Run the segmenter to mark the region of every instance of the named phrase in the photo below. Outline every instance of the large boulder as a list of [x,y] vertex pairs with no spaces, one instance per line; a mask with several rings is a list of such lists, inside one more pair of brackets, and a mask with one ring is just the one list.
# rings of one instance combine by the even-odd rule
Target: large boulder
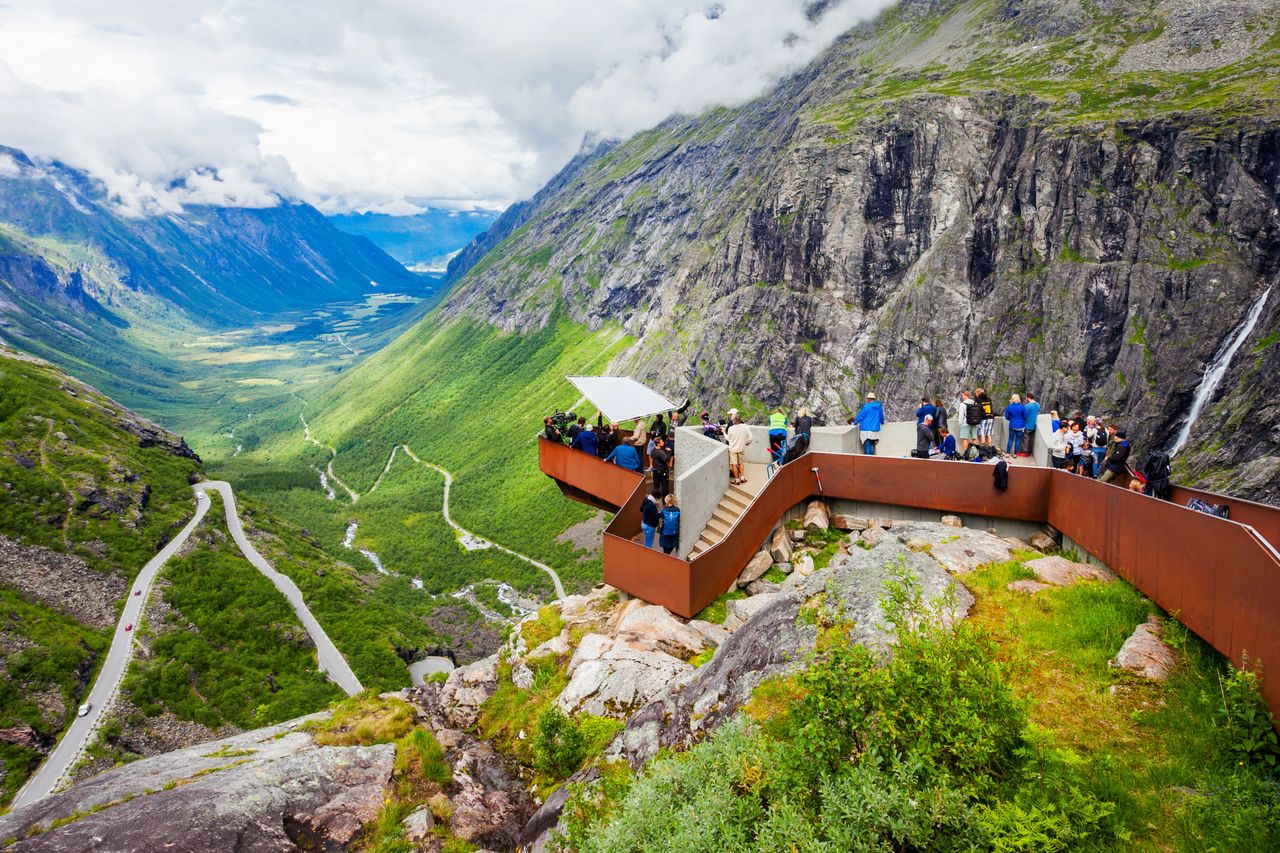
[[774,563],[774,559],[770,551],[765,550],[757,553],[749,562],[737,579],[736,583],[737,587],[746,587],[764,575]]
[[799,668],[816,641],[816,627],[798,621],[802,597],[793,592],[729,602],[731,607],[752,602],[753,612],[719,649],[712,660],[680,680],[674,682],[628,720],[626,727],[607,749],[607,757],[626,760],[638,769],[662,748],[680,749],[691,745],[734,715],[745,704],[757,684],[766,679]]
[[770,545],[770,553],[775,563],[786,563],[790,561],[793,550],[792,541],[788,530],[784,527],[779,527],[774,531]]
[[864,517],[841,514],[832,515],[831,522],[831,526],[839,530],[847,532],[860,531],[866,529],[869,525],[868,519]]
[[1025,563],[1026,567],[1034,572],[1041,582],[1057,586],[1069,586],[1081,580],[1097,580],[1110,583],[1117,577],[1107,569],[1089,564],[1071,561],[1059,556],[1048,556]]
[[696,629],[678,620],[665,608],[655,605],[648,605],[633,599],[616,625],[615,634],[617,642],[637,651],[660,651],[677,658],[688,658],[701,652],[705,646],[703,635]]
[[[379,813],[394,767],[395,745],[319,747],[301,725],[310,718],[302,719],[124,765],[0,817],[0,837],[21,839],[13,849],[33,851],[101,850],[128,851],[161,850],[189,851],[342,849]],[[68,821],[53,829],[52,823]]]
[[903,542],[910,542],[916,550],[927,550],[931,556],[953,574],[960,575],[966,574],[988,563],[1005,562],[1014,558],[1007,541],[985,531],[954,527],[946,524],[927,522],[902,522],[892,527],[892,534]]
[[557,706],[568,714],[581,713],[624,719],[674,682],[695,670],[691,665],[662,651],[652,650],[637,651],[617,641],[601,651],[598,657],[580,660],[574,668],[568,684],[556,701]]
[[440,691],[440,706],[449,724],[461,729],[467,729],[475,725],[478,719],[481,706],[496,692],[498,685],[498,655],[491,655],[462,668],[456,669],[449,674]]
[[745,599],[729,600],[726,605],[727,613],[724,625],[725,629],[731,632],[735,631],[743,626],[758,612],[768,604],[769,596],[752,596]]
[[1126,639],[1118,653],[1108,664],[1114,668],[1124,669],[1151,680],[1164,681],[1171,675],[1177,664],[1176,657],[1173,652],[1162,640],[1162,624],[1156,616],[1150,616],[1148,621],[1138,626],[1130,637]]
[[830,526],[830,518],[829,511],[824,501],[820,500],[814,500],[807,505],[803,523],[806,530],[814,533],[828,530]]

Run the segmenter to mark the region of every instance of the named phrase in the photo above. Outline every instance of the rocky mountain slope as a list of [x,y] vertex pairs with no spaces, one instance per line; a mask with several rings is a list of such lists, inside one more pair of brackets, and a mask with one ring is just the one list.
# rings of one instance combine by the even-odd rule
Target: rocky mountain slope
[[[1110,0],[1098,4],[1066,0],[911,0],[847,35],[809,67],[747,106],[673,119],[620,144],[582,156],[529,204],[511,211],[449,270],[458,284],[445,312],[528,334],[562,316],[592,328],[618,323],[638,342],[614,367],[708,406],[809,403],[830,420],[842,419],[868,389],[878,390],[894,418],[904,416],[923,392],[951,397],[962,384],[982,383],[996,394],[1033,390],[1048,408],[1102,412],[1128,424],[1141,450],[1170,444],[1190,410],[1202,371],[1280,273],[1280,36],[1275,6],[1263,0]],[[1280,335],[1280,294],[1274,295],[1178,458],[1178,478],[1265,500],[1280,497],[1274,346]]]

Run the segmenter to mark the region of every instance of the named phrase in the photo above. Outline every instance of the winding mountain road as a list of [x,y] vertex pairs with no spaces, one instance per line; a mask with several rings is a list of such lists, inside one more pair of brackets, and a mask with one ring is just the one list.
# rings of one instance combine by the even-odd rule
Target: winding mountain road
[[212,490],[222,495],[228,529],[243,554],[289,601],[314,643],[321,671],[349,695],[360,692],[363,688],[347,663],[306,606],[300,591],[292,580],[276,571],[256,550],[245,534],[239,519],[233,491],[229,483],[220,480],[195,484],[196,512],[180,532],[146,563],[132,585],[123,607],[104,663],[86,699],[91,707],[86,715],[74,717],[53,752],[17,794],[11,804],[15,808],[37,801],[52,793],[83,754],[113,704],[133,654],[134,629],[139,624],[154,581],[164,564],[179,551],[209,511],[212,502],[205,491]]

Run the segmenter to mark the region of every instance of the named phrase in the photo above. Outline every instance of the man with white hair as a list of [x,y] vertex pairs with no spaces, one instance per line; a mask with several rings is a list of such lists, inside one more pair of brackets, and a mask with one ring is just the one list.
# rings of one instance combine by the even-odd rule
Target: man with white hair
[[923,459],[929,459],[930,451],[934,444],[933,422],[934,416],[926,413],[917,427],[917,445],[911,456]]

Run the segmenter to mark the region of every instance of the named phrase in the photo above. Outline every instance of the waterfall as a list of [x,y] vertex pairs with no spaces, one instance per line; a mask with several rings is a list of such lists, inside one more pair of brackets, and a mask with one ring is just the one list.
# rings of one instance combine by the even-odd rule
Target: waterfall
[[1191,432],[1203,409],[1213,398],[1235,355],[1256,327],[1272,288],[1268,288],[1251,307],[1244,320],[1235,332],[1221,346],[1205,372],[1197,391],[1189,413],[1173,446],[1169,456],[1175,455],[1188,442]]

